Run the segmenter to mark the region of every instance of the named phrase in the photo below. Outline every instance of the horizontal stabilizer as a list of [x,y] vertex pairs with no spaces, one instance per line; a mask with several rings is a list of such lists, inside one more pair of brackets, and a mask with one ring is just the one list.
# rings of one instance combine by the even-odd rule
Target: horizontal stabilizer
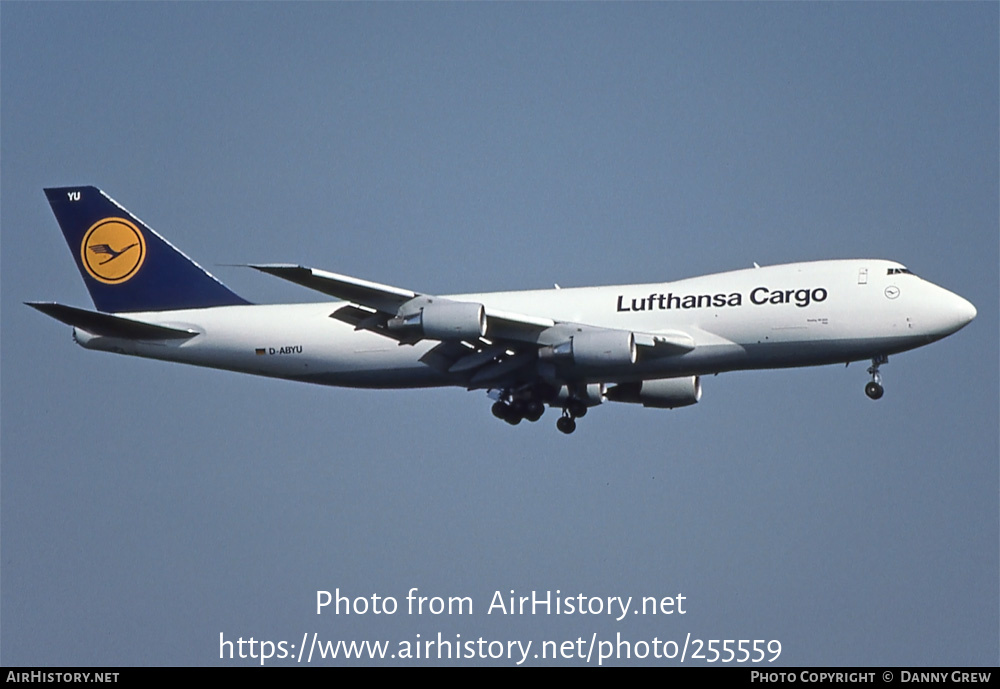
[[124,317],[77,308],[50,302],[24,302],[29,306],[65,324],[79,328],[95,335],[128,339],[149,340],[186,339],[199,335],[198,331],[177,329],[143,322]]

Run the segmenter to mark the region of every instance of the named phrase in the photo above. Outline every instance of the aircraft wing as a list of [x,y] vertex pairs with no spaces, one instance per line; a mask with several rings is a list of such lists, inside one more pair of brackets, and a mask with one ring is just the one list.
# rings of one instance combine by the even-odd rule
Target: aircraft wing
[[[299,265],[285,264],[252,264],[252,268],[349,302],[332,313],[331,317],[396,340],[401,344],[412,344],[424,339],[441,340],[422,359],[425,364],[446,372],[467,377],[469,387],[490,387],[518,376],[521,369],[533,362],[543,359],[566,364],[585,347],[592,350],[583,356],[599,357],[615,349],[620,364],[623,358],[674,356],[690,351],[696,347],[693,338],[685,332],[673,330],[651,333],[625,331],[500,310],[487,305],[444,298]],[[574,340],[586,343],[574,345]]]
[[292,264],[254,264],[250,267],[337,298],[371,308],[379,311],[395,313],[403,304],[418,296],[415,292],[335,273]]
[[648,348],[650,354],[657,356],[678,354],[693,350],[695,346],[695,341],[689,334],[678,330],[665,330],[656,332],[635,332],[636,346]]
[[[408,311],[416,312],[432,303],[443,304],[453,304],[466,303],[422,294],[408,290],[304,266],[288,264],[251,264],[252,268],[349,302],[357,306],[336,317],[354,324],[361,329],[379,325],[379,314],[390,318],[403,316]],[[538,333],[555,325],[554,320],[499,310],[484,305],[484,315],[488,320],[490,332],[498,334],[502,331],[503,337],[520,341],[535,342]]]

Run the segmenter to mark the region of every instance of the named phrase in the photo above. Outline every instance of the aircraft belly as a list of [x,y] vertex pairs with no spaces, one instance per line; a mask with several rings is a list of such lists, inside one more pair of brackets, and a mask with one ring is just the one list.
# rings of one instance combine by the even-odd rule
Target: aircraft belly
[[928,338],[921,336],[896,336],[892,337],[849,338],[826,340],[813,340],[778,342],[768,342],[746,345],[747,359],[739,368],[756,369],[798,367],[832,364],[869,359],[878,355],[894,354],[927,344]]
[[144,341],[95,336],[79,329],[76,334],[77,342],[87,348],[265,376],[322,384],[382,388],[421,387],[461,383],[418,360],[435,342],[422,342],[415,345],[399,345],[396,341],[374,333],[362,331],[328,317],[331,307],[323,304],[285,306],[282,310],[269,307],[238,307],[214,309],[211,313],[195,314],[181,312],[155,314],[156,322],[182,324],[203,333],[186,341]]
[[927,344],[928,339],[924,336],[860,337],[859,338],[766,340],[744,344],[714,344],[700,345],[690,352],[679,355],[641,361],[630,367],[604,370],[587,376],[588,382],[634,382],[642,379],[699,375],[709,375],[726,371],[802,367],[835,364],[869,359],[880,354],[894,354]]
[[464,386],[461,381],[446,376],[426,366],[399,369],[387,368],[306,374],[286,377],[289,379],[313,384],[348,387],[376,389],[391,389],[446,386],[451,385]]

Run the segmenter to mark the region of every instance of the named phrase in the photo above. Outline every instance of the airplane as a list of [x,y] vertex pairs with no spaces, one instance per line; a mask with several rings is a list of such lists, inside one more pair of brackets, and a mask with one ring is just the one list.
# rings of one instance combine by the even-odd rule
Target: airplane
[[877,259],[828,260],[749,268],[661,283],[436,296],[295,264],[248,264],[251,268],[333,297],[335,302],[259,305],[244,300],[95,186],[45,188],[46,195],[97,311],[48,302],[25,303],[73,328],[73,339],[84,348],[324,385],[382,389],[451,386],[488,392],[494,416],[512,425],[539,420],[547,406],[560,410],[556,428],[568,435],[590,408],[605,402],[632,403],[654,408],[680,408],[700,401],[702,376],[737,370],[803,367],[871,360],[865,394],[875,401],[884,395],[880,369],[889,356],[925,345],[957,332],[976,317],[976,308],[962,297],[922,279],[897,262]]

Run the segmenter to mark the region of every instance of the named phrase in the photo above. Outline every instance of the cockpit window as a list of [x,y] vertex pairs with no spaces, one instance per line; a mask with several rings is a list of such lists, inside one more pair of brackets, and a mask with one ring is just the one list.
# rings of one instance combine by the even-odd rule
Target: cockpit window
[[904,267],[900,268],[889,268],[887,272],[888,275],[903,274],[912,274],[910,270]]

